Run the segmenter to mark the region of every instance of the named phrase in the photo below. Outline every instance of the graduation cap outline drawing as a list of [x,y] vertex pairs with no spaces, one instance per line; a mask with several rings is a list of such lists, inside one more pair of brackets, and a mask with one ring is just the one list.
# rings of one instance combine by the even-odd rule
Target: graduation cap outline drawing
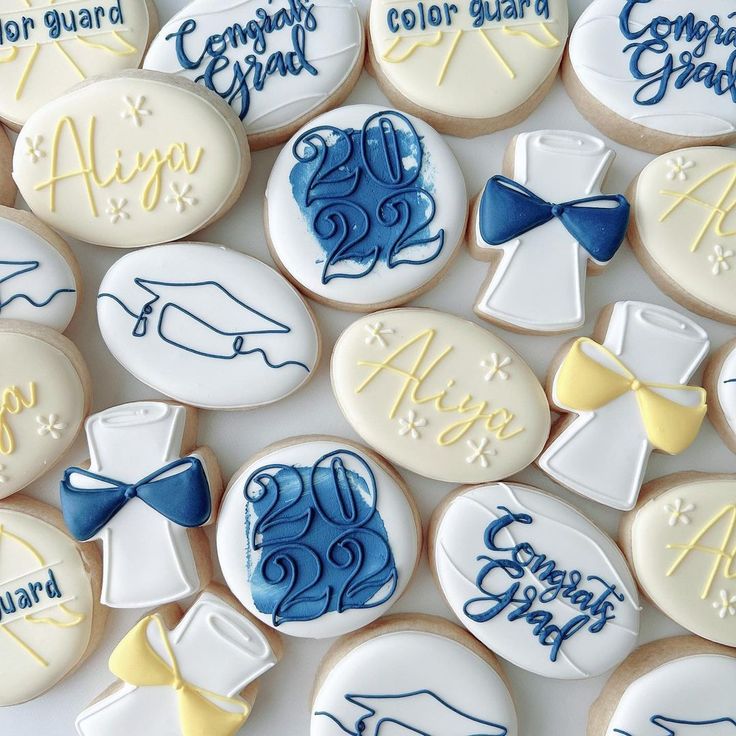
[[[230,360],[249,355],[259,355],[272,370],[294,365],[309,372],[309,367],[300,361],[272,362],[264,348],[257,346],[251,348],[246,344],[250,338],[272,335],[285,335],[292,332],[291,328],[240,300],[221,284],[213,280],[194,282],[165,281],[135,277],[134,284],[152,297],[145,301],[138,311],[131,309],[120,297],[108,292],[101,292],[97,299],[111,299],[136,321],[131,334],[137,338],[148,336],[153,322],[159,338],[169,345],[202,357],[223,360]],[[211,317],[203,318],[201,305],[205,305]],[[213,325],[213,318],[219,321]]]
[[75,293],[76,289],[68,288],[61,288],[54,291],[47,297],[40,301],[23,292],[16,292],[7,298],[3,298],[4,285],[24,275],[38,270],[41,266],[40,260],[0,260],[0,316],[2,316],[2,310],[17,300],[22,300],[36,308],[42,308],[47,306],[58,296],[63,293]]
[[[732,734],[736,735],[736,717],[726,716],[717,718],[694,721],[674,718],[662,715],[655,715],[650,718],[650,722],[657,727],[657,736],[724,736]],[[612,732],[618,736],[646,736],[643,734],[635,734],[619,729],[614,728]],[[716,734],[713,729],[714,725],[724,727],[718,729]]]

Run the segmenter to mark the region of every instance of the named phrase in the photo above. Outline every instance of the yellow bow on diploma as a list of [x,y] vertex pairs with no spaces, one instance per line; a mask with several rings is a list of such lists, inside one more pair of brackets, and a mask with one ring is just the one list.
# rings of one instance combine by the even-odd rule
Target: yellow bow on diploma
[[[109,665],[111,672],[124,682],[138,687],[155,686],[169,686],[176,690],[178,697],[179,716],[182,736],[234,736],[247,719],[250,712],[250,706],[243,701],[207,691],[183,680],[163,621],[157,613],[145,618],[134,627],[117,646],[111,655]],[[165,661],[150,645],[147,635],[148,626],[153,620],[158,625],[169,662]],[[235,708],[236,712],[223,709],[218,703]]]
[[[562,405],[578,412],[594,411],[630,391],[634,391],[649,442],[657,449],[673,455],[683,451],[695,440],[707,411],[706,393],[703,388],[676,384],[642,383],[611,351],[589,338],[581,338],[575,341],[560,367],[555,380],[555,398]],[[697,406],[687,406],[662,396],[656,389],[683,392],[697,392],[699,400]],[[584,345],[588,346],[605,360],[614,363],[618,369],[607,368],[583,350]]]

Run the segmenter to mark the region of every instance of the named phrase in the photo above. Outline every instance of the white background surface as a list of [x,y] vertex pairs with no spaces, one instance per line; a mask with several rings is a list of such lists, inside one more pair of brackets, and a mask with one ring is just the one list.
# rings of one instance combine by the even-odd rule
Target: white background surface
[[[315,310],[324,340],[323,360],[314,378],[305,388],[278,404],[246,413],[201,412],[200,443],[210,445],[218,454],[226,480],[255,452],[281,438],[308,433],[327,433],[358,439],[338,410],[330,389],[328,362],[335,339],[354,317],[317,304]],[[15,736],[72,736],[76,714],[113,680],[105,664],[111,650],[143,612],[112,611],[102,645],[78,672],[41,698],[25,705],[0,710],[0,733]],[[332,642],[288,639],[282,663],[261,679],[261,691],[252,716],[241,732],[249,736],[307,736],[313,679],[321,659]],[[111,357],[99,335],[95,315],[95,294],[104,272],[123,252],[89,245],[72,243],[83,270],[85,294],[83,303],[67,334],[81,348],[93,374],[95,411],[127,401],[152,397],[152,392],[125,372]],[[607,677],[575,682],[547,680],[507,665],[519,714],[521,736],[584,736],[588,707],[598,695]],[[550,95],[527,121],[517,128],[472,140],[448,138],[465,174],[469,193],[476,194],[489,176],[499,172],[504,149],[515,132],[545,128],[561,128],[596,133],[575,110],[559,79]],[[272,263],[265,244],[261,215],[266,182],[279,148],[255,153],[252,171],[244,195],[228,216],[196,238],[222,244]],[[587,322],[579,334],[589,335],[600,307],[619,299],[640,299],[680,308],[656,288],[626,244],[605,273],[588,281]],[[487,264],[474,261],[464,251],[442,283],[414,303],[473,318],[472,301],[486,273]],[[655,453],[649,465],[647,480],[680,470],[727,472],[736,471],[736,458],[724,446],[708,421],[693,447],[675,459]],[[421,612],[453,617],[434,587],[425,558],[413,583],[391,612]],[[534,467],[514,478],[551,491],[578,507],[609,532],[615,534],[621,514],[584,500],[556,486]],[[502,330],[497,331],[525,357],[541,380],[553,354],[566,337],[523,337]],[[618,154],[604,191],[619,193],[653,156],[612,144]],[[87,458],[86,442],[82,436],[60,464],[26,491],[31,495],[58,506],[57,484],[63,468]],[[404,472],[426,523],[434,507],[453,487]],[[646,604],[642,622],[641,643],[683,631],[664,616]],[[348,102],[387,103],[374,81],[364,73]],[[736,329],[693,315],[709,332],[714,350],[736,334]],[[163,22],[184,5],[180,0],[157,0]],[[587,5],[586,0],[571,0],[571,24]],[[143,731],[130,736],[150,736]]]

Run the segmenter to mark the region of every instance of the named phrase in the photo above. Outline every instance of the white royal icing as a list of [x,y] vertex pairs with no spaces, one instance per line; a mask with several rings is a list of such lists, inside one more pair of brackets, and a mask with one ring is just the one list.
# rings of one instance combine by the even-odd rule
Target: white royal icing
[[296,390],[311,377],[319,352],[319,335],[312,316],[296,291],[275,270],[242,253],[213,245],[177,243],[131,253],[116,262],[102,281],[98,298],[98,320],[105,343],[120,363],[141,381],[183,403],[213,409],[242,408],[274,402]]
[[[339,338],[332,357],[333,390],[344,415],[364,440],[395,462],[426,477],[457,483],[478,483],[502,479],[526,467],[540,452],[548,435],[550,423],[549,408],[541,386],[521,356],[493,334],[456,316],[426,309],[396,309],[371,314],[356,321]],[[393,333],[384,334],[383,343],[372,338],[377,324]]]
[[323,105],[345,84],[362,57],[363,42],[360,15],[351,0],[270,0],[266,3],[247,0],[195,0],[166,23],[152,43],[145,60],[144,67],[187,77],[216,92],[231,104],[234,111],[244,122],[248,135],[263,134],[290,126]]
[[87,242],[116,247],[134,247],[181,239],[222,215],[244,181],[243,172],[249,160],[243,153],[243,143],[231,126],[228,108],[201,94],[193,85],[171,84],[163,74],[131,72],[85,85],[62,96],[32,115],[21,131],[19,141],[33,141],[33,152],[17,144],[13,164],[15,182],[34,214],[54,228]]
[[[287,635],[315,638],[333,637],[361,628],[385,613],[404,591],[414,571],[418,554],[418,532],[413,512],[401,487],[386,469],[354,444],[338,439],[312,440],[304,439],[262,455],[246,466],[232,481],[219,515],[217,538],[218,557],[227,585],[253,615]],[[294,570],[294,577],[282,578],[280,570]],[[300,519],[297,523],[278,523],[286,517]]]
[[736,435],[736,343],[732,348],[724,360],[717,378],[717,401],[720,412],[730,431],[734,435]]
[[434,539],[433,560],[441,590],[463,625],[487,647],[517,665],[543,676],[570,679],[601,675],[623,660],[636,645],[639,623],[638,593],[624,558],[612,540],[570,506],[534,489],[512,484],[495,484],[471,488],[453,499],[440,518]]

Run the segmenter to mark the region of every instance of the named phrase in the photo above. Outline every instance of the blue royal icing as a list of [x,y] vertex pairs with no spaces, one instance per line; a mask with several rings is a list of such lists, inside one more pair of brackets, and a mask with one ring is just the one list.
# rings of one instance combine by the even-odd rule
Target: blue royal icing
[[[15,293],[7,297],[3,295],[4,288],[0,288],[0,316],[2,316],[2,310],[17,300],[25,301],[32,306],[36,308],[42,308],[48,306],[58,295],[66,293],[75,293],[75,289],[67,288],[63,288],[57,289],[51,293],[43,300],[39,301],[24,293],[20,292]],[[0,287],[6,284],[11,283],[13,279],[35,271],[41,267],[41,263],[36,260],[23,261],[19,260],[0,260],[0,267],[7,267],[13,270],[10,273],[0,278]]]
[[[658,727],[658,733],[662,736],[689,736],[696,733],[700,736],[709,736],[713,730],[704,727],[728,725],[735,727],[729,730],[736,734],[736,719],[727,716],[718,718],[694,721],[672,718],[662,715],[653,715],[650,720],[652,724]],[[621,729],[614,728],[613,733],[622,736],[641,736]],[[687,728],[692,726],[696,728]]]

